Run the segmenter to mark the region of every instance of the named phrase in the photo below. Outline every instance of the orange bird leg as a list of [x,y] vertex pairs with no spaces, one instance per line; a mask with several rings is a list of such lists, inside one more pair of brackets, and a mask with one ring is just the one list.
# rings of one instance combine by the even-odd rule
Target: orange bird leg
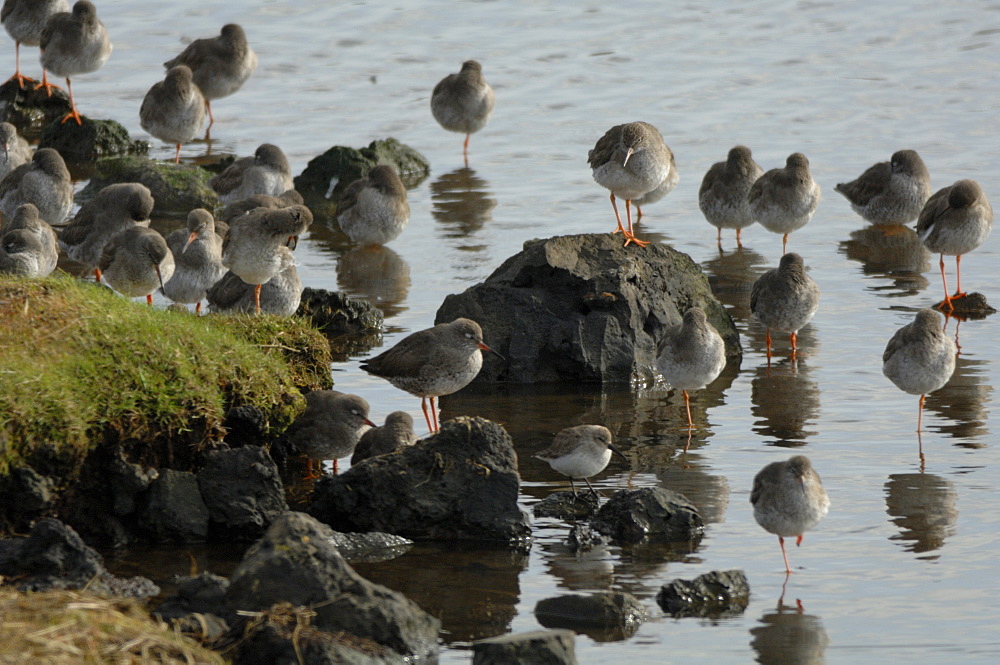
[[636,222],[640,221],[643,215],[640,204],[636,204],[637,215],[636,218]]
[[463,155],[467,155],[469,143],[471,136],[471,134],[467,133],[463,144]]
[[421,406],[425,417],[425,420],[429,428],[429,432],[433,434],[435,432],[428,409],[427,402],[427,398],[422,398],[421,402]]
[[787,233],[783,235],[783,243],[782,248],[783,246],[782,255],[783,255],[788,252],[787,251],[787,241],[788,235]]
[[766,328],[766,355],[769,361],[772,355],[771,352],[772,340],[769,328]]
[[210,101],[207,98],[205,101],[205,107],[210,119],[210,122],[206,130],[210,130],[214,123],[214,116],[211,109]]
[[685,402],[687,417],[687,422],[689,429],[693,426],[693,420],[691,415],[689,395],[686,390],[682,390],[682,392]]
[[71,105],[71,112],[62,118],[61,124],[66,122],[71,119],[75,120],[78,125],[82,125],[82,118],[77,109],[72,91],[70,78],[68,76],[66,79]]
[[201,310],[201,301],[199,300],[196,304],[196,314],[200,314]]
[[[741,229],[737,227],[736,232],[736,239],[738,248],[742,248],[741,235]],[[719,229],[720,239],[720,247],[721,245],[721,228]]]
[[784,561],[786,568],[786,572],[789,574],[793,572],[790,566],[788,561],[784,543],[784,538],[779,535],[779,542],[781,549]]
[[333,463],[333,474],[336,475],[340,472],[339,471],[338,460],[334,458]]
[[926,395],[921,394],[918,406],[918,420],[917,431],[918,435],[921,431],[922,425],[922,411],[925,403]]
[[255,314],[261,314],[260,297],[260,293],[262,286],[261,284],[257,284],[254,291],[255,303]]
[[146,298],[147,304],[148,306],[152,307],[153,305],[153,299],[152,294],[147,294]]
[[620,215],[617,208],[616,201],[616,197],[612,191],[610,198],[612,204],[616,219],[617,223],[617,227],[612,233],[614,234],[625,231],[624,227],[621,220]]
[[640,247],[644,247],[650,244],[649,241],[643,241],[634,236],[630,209],[631,199],[626,199],[625,205],[626,209],[628,228],[625,234],[626,240],[623,246],[627,246],[631,241]]
[[435,396],[430,396],[429,400],[431,407],[431,414],[433,419],[434,427],[434,432],[439,432],[440,428],[438,412],[438,407],[435,401]]
[[21,89],[25,88],[25,83],[34,83],[35,80],[21,74],[20,70],[19,47],[21,42],[17,41],[15,42],[16,64],[16,70],[14,75],[7,81],[16,80]]
[[796,332],[792,332],[790,335],[791,348],[792,348],[791,358],[793,359],[796,357],[797,349],[797,336]]
[[961,254],[956,255],[957,286],[957,291],[950,297],[955,298],[961,298],[967,295],[961,288],[961,279],[960,266]]
[[102,273],[100,269],[101,268],[95,268],[94,271],[95,275],[95,279],[97,283],[101,283],[102,279]]
[[954,309],[949,292],[945,272],[944,254],[941,254],[939,263],[945,295],[942,309],[946,309],[950,311]]
[[176,146],[175,160],[175,164],[179,164],[181,145],[179,142]]

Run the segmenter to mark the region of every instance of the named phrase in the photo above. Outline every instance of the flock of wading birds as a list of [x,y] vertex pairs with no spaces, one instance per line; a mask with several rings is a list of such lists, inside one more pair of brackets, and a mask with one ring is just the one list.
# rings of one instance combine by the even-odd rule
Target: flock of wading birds
[[[0,236],[0,272],[47,276],[55,267],[59,246],[123,295],[151,297],[157,288],[177,303],[200,303],[207,298],[212,310],[294,313],[302,290],[291,255],[297,238],[313,219],[293,187],[288,161],[278,147],[264,143],[251,158],[240,159],[209,182],[226,205],[218,221],[205,209],[191,211],[186,228],[164,238],[148,227],[153,201],[148,189],[136,183],[110,185],[84,206],[57,237],[50,224],[63,224],[73,204],[73,189],[63,159],[51,148],[31,152],[12,126],[3,122],[0,132],[5,157],[0,184],[0,213],[6,221]],[[929,172],[916,151],[901,150],[835,189],[849,200],[853,209],[872,224],[889,227],[917,221],[917,234],[931,252],[940,253],[945,311],[961,296],[960,258],[986,240],[992,224],[992,209],[979,184],[963,179],[931,195]],[[206,111],[212,126],[211,101],[235,93],[255,70],[258,62],[240,25],[228,24],[218,37],[196,40],[166,64],[166,78],[151,87],[139,109],[142,128],[179,149],[201,131]],[[707,220],[719,229],[735,229],[738,244],[741,230],[755,222],[786,238],[810,220],[822,196],[804,154],[790,154],[784,167],[764,172],[746,146],[736,146],[704,175],[698,201]],[[92,3],[79,0],[68,13],[66,0],[5,0],[0,19],[17,44],[17,80],[22,87],[35,82],[20,74],[19,45],[40,45],[43,75],[36,87],[52,91],[45,70],[66,78],[72,111],[61,121],[80,121],[69,78],[99,69],[110,56],[112,45]],[[484,343],[481,326],[466,318],[413,333],[360,367],[419,397],[430,432],[439,430],[435,398],[458,391],[474,379],[482,365],[482,351],[497,353]],[[609,190],[617,225],[627,245],[646,246],[633,230],[631,208],[658,201],[679,182],[673,155],[654,125],[633,121],[607,130],[587,156],[595,181]],[[306,395],[307,408],[287,433],[309,460],[337,460],[352,454],[352,463],[414,443],[413,419],[403,411],[390,414],[381,428],[370,421],[365,399],[335,391],[315,391]],[[778,536],[788,573],[784,537],[801,537],[828,512],[829,502],[819,477],[805,455],[766,465],[755,477],[751,498],[758,524]],[[883,354],[883,373],[902,390],[919,396],[918,429],[925,395],[945,385],[954,370],[956,349],[935,311],[926,308],[893,335]],[[353,242],[364,245],[389,243],[401,233],[410,219],[405,189],[392,166],[379,166],[347,189],[337,210],[337,222]],[[693,426],[688,391],[702,388],[719,375],[725,364],[724,343],[700,308],[692,308],[659,340],[657,365],[667,382],[684,394],[689,428]],[[785,252],[777,268],[762,275],[751,287],[751,311],[767,329],[767,356],[771,357],[771,330],[789,334],[794,360],[797,331],[809,322],[818,308],[819,290],[798,254]],[[494,94],[477,62],[471,60],[438,83],[431,96],[432,115],[445,129],[466,134],[463,150],[467,158],[469,137],[487,124],[494,107]],[[605,469],[615,448],[609,430],[595,424],[560,430],[552,446],[536,455],[571,480],[585,479]],[[943,256],[956,255],[958,292],[949,295]],[[615,199],[625,199],[626,223],[622,222]]]

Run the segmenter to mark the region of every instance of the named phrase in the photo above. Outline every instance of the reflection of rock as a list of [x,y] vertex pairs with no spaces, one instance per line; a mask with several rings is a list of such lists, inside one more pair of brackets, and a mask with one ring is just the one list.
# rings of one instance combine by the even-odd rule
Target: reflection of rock
[[410,285],[410,268],[406,261],[395,251],[385,246],[356,247],[343,254],[337,262],[337,278],[339,287],[351,295],[364,298],[382,311],[385,317],[395,316],[407,308],[398,306],[406,299]]
[[935,430],[963,440],[959,445],[976,448],[986,445],[976,440],[988,434],[989,430],[987,424],[988,412],[986,405],[990,402],[993,389],[991,385],[984,380],[988,365],[987,361],[963,353],[956,356],[955,370],[947,384],[939,390],[928,395],[925,404],[926,409],[941,416],[941,422],[930,427]]
[[474,170],[469,168],[461,168],[441,176],[430,185],[433,206],[432,214],[436,220],[448,228],[447,237],[463,237],[480,229],[484,224],[492,219],[492,210],[497,206],[497,201],[490,192],[488,182],[478,176]]
[[751,313],[749,307],[751,288],[756,279],[770,268],[766,257],[747,248],[740,248],[730,252],[719,251],[716,257],[702,262],[702,266],[709,279],[713,292],[720,301],[729,308],[732,317],[744,321],[748,320]]
[[804,445],[806,437],[816,435],[815,431],[805,429],[815,425],[820,407],[819,386],[809,378],[810,368],[801,361],[794,363],[783,361],[769,366],[759,366],[751,383],[751,412],[757,419],[753,427],[754,432],[765,437],[774,437],[776,445],[791,447]]
[[805,614],[793,607],[780,604],[776,612],[766,613],[760,619],[761,625],[749,630],[752,636],[751,645],[757,655],[756,661],[762,665],[820,665],[826,662],[825,651],[830,641],[819,617]]
[[928,287],[929,281],[921,274],[929,269],[931,256],[913,229],[901,226],[871,226],[851,232],[849,240],[840,243],[839,251],[852,260],[860,262],[865,275],[891,280],[893,284],[872,286],[870,290],[894,297],[913,295]]
[[889,540],[903,541],[904,549],[918,554],[939,549],[943,546],[946,537],[954,535],[958,512],[956,505],[957,495],[953,483],[936,475],[925,473],[891,474],[885,485],[887,512],[892,518],[892,522],[901,530]]

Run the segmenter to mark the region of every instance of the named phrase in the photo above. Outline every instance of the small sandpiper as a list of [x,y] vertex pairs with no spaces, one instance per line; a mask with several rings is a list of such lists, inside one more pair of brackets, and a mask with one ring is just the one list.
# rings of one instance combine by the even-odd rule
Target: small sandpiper
[[71,77],[96,71],[104,65],[113,50],[105,27],[98,17],[96,7],[87,0],[78,0],[74,5],[71,12],[62,12],[52,15],[47,21],[40,37],[41,61],[43,68],[66,79],[72,112],[62,118],[62,124],[71,119],[81,126],[82,118],[76,107],[71,85]]
[[917,152],[912,150],[900,150],[891,155],[891,161],[878,163],[868,168],[863,174],[853,181],[837,184],[835,190],[847,198],[853,210],[871,223],[878,226],[905,225],[917,218],[931,194],[930,175],[926,166]]
[[[941,308],[948,311],[954,310],[953,300],[968,295],[961,290],[960,260],[963,255],[979,247],[990,234],[993,218],[992,208],[979,184],[973,180],[965,179],[941,189],[928,199],[919,216],[916,231],[928,251],[940,254],[940,267],[945,296]],[[949,296],[945,271],[944,254],[956,256],[957,291]]]
[[355,449],[351,459],[352,466],[366,459],[377,456],[389,454],[407,446],[412,445],[417,441],[413,430],[413,419],[409,414],[403,411],[395,411],[386,416],[384,425],[367,430],[361,437]]
[[749,191],[748,200],[754,219],[771,232],[782,234],[783,238],[782,254],[786,252],[788,234],[806,225],[812,217],[821,199],[821,190],[819,185],[813,180],[809,170],[809,162],[804,154],[794,153],[787,158],[785,167],[769,170],[757,179]]
[[338,459],[351,455],[364,432],[375,424],[368,419],[369,403],[358,395],[342,393],[334,390],[315,390],[305,394],[307,408],[288,428],[286,436],[308,459],[308,478],[315,478],[312,461],[332,460],[335,474],[338,470]]
[[176,266],[173,276],[164,283],[163,294],[171,300],[178,303],[196,303],[195,313],[201,312],[201,301],[207,297],[207,290],[220,280],[226,272],[226,268],[222,265],[222,238],[215,232],[215,220],[207,210],[199,208],[191,211],[188,215],[186,228],[173,230],[165,239],[174,257]]
[[921,309],[912,322],[898,329],[890,339],[883,354],[883,374],[899,388],[907,393],[919,396],[917,433],[921,431],[922,421],[922,411],[927,394],[942,388],[950,380],[956,365],[956,346],[950,337],[944,333],[941,316],[932,309]]
[[294,187],[289,163],[281,148],[271,144],[262,144],[255,152],[254,157],[247,157],[238,159],[224,170],[208,181],[209,186],[218,193],[220,202],[226,204],[248,198],[259,194],[277,197]]
[[755,221],[749,205],[748,196],[753,185],[764,172],[762,168],[753,160],[751,151],[747,146],[739,145],[730,149],[726,161],[713,164],[703,178],[699,192],[699,207],[708,222],[718,228],[717,243],[721,249],[722,229],[735,229],[737,246],[742,248],[741,237],[742,229],[752,225]]
[[[48,19],[56,13],[69,11],[68,0],[4,0],[0,15],[0,21],[8,33],[15,41],[16,72],[9,80],[16,80],[20,88],[24,88],[26,83],[35,83],[35,80],[21,74],[19,54],[20,45],[39,46],[42,32]],[[43,68],[42,86],[50,90],[50,86]]]
[[380,165],[372,168],[367,177],[356,180],[347,187],[337,205],[337,221],[343,231],[353,242],[363,245],[382,245],[398,237],[409,221],[410,210],[407,200],[406,190],[394,167],[389,165]]
[[701,389],[716,379],[726,365],[724,341],[714,327],[709,323],[703,310],[693,306],[683,316],[682,323],[666,329],[658,344],[656,366],[667,382],[674,388],[682,391],[685,403],[689,430],[693,428],[688,391]]
[[[636,238],[632,227],[631,202],[654,190],[671,177],[671,172],[676,170],[673,154],[666,145],[660,132],[651,124],[639,121],[614,126],[603,135],[588,154],[588,163],[592,169],[594,181],[611,191],[610,198],[617,221],[617,227],[614,233],[622,232],[626,238],[625,246],[632,243],[645,248],[649,243]],[[623,226],[616,204],[616,195],[625,199],[625,204],[628,229]]]
[[434,87],[431,97],[431,110],[436,121],[446,130],[466,134],[463,146],[463,156],[467,159],[469,140],[472,134],[479,131],[488,123],[495,105],[495,96],[492,88],[483,77],[481,64],[473,59],[463,63],[460,72],[446,76]]
[[449,323],[439,324],[431,328],[412,333],[384,352],[367,360],[360,368],[369,373],[387,380],[394,386],[421,398],[424,415],[431,434],[440,430],[434,398],[459,391],[471,382],[480,371],[483,361],[481,350],[503,357],[484,343],[482,329],[477,322],[464,318],[459,318]]
[[582,425],[563,429],[556,434],[553,444],[534,456],[549,463],[553,470],[569,477],[574,498],[578,496],[573,479],[583,479],[593,494],[598,494],[589,481],[590,477],[604,470],[610,461],[613,452],[628,461],[622,452],[613,445],[611,432],[605,427],[597,425]]
[[98,266],[102,272],[108,285],[120,294],[129,297],[146,296],[147,305],[152,306],[152,293],[163,286],[165,281],[170,279],[173,274],[175,267],[173,256],[163,236],[156,230],[140,226],[134,226],[112,236],[104,246]]
[[175,157],[175,164],[179,164],[179,157],[182,144],[191,141],[199,131],[204,121],[206,103],[198,87],[194,84],[191,70],[186,65],[179,65],[168,70],[164,80],[153,85],[146,94],[140,107],[139,115],[141,127],[153,136],[176,146]]
[[750,501],[754,508],[754,516],[759,525],[767,531],[778,536],[787,574],[792,572],[784,545],[784,537],[796,537],[796,546],[801,544],[804,532],[814,527],[828,512],[830,503],[819,476],[813,468],[809,459],[801,454],[787,460],[768,464],[755,476]]
[[73,186],[70,174],[61,155],[56,150],[49,148],[41,148],[34,153],[30,163],[23,164],[9,173],[0,183],[0,213],[6,219],[10,219],[20,205],[27,203],[34,204],[43,220],[52,225],[62,224],[73,207]]
[[751,289],[750,310],[766,328],[766,350],[768,361],[771,357],[771,330],[790,333],[790,340],[792,349],[791,358],[795,359],[797,351],[797,332],[811,321],[818,308],[819,298],[819,287],[805,271],[804,263],[801,256],[795,253],[788,253],[782,257],[778,268],[768,271],[755,281]]

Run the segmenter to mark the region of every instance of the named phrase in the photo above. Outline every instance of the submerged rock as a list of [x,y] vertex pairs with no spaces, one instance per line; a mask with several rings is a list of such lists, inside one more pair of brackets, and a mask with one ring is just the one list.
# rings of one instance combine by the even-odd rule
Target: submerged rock
[[648,617],[648,612],[639,600],[629,593],[608,591],[586,595],[566,595],[543,599],[537,602],[534,610],[536,618],[542,625],[551,628],[565,628],[584,633],[598,641],[612,641],[624,639],[633,635]]
[[391,455],[372,458],[340,475],[320,481],[309,513],[339,531],[382,531],[420,540],[484,540],[523,545],[530,533],[527,517],[517,505],[519,479],[517,459],[510,436],[499,425],[480,418],[462,417],[443,423],[441,432]]
[[206,185],[211,173],[197,166],[159,162],[141,156],[125,156],[99,160],[96,165],[96,170],[87,186],[77,196],[77,203],[84,203],[110,184],[136,182],[148,187],[155,201],[153,216],[186,215],[195,208],[213,210],[218,202],[218,195]]
[[344,293],[309,287],[305,287],[302,292],[299,308],[296,314],[309,319],[315,327],[321,331],[331,340],[336,339],[339,347],[344,347],[342,352],[366,351],[382,342],[383,313],[366,300],[351,298]]
[[699,576],[693,580],[684,580],[676,579],[662,586],[656,597],[657,602],[664,611],[675,617],[703,617],[716,618],[741,615],[749,604],[750,589],[745,574],[740,570],[714,571]]
[[704,532],[704,523],[695,506],[681,494],[658,487],[648,487],[635,490],[621,490],[615,493],[610,500],[601,507],[591,524],[593,528],[619,542],[636,543],[648,540],[661,541],[680,541],[691,540]]
[[711,292],[707,277],[690,257],[667,246],[655,244],[643,249],[623,248],[621,238],[610,234],[587,234],[528,241],[520,253],[508,259],[483,282],[445,300],[436,314],[435,324],[466,316],[482,325],[487,343],[507,359],[488,358],[475,380],[479,382],[624,382],[654,379],[657,344],[665,328],[680,323],[684,311],[694,306],[702,308],[725,341],[727,357],[739,358],[742,354],[737,330],[729,314]]
[[113,120],[98,120],[85,117],[81,126],[72,121],[64,123],[57,120],[50,122],[42,131],[38,147],[56,149],[66,162],[91,162],[104,158],[137,153],[146,153],[149,148],[149,143],[144,141],[134,141],[129,137],[128,132],[121,124]]
[[559,630],[542,630],[523,633],[515,633],[479,640],[472,645],[473,657],[473,665],[519,665],[523,663],[529,663],[537,665],[577,665],[574,645],[575,633],[571,630]]
[[975,320],[983,319],[995,313],[998,311],[989,304],[984,294],[977,292],[971,292],[963,297],[951,300],[953,309],[949,310],[943,300],[934,306],[938,310],[962,320],[970,319]]

